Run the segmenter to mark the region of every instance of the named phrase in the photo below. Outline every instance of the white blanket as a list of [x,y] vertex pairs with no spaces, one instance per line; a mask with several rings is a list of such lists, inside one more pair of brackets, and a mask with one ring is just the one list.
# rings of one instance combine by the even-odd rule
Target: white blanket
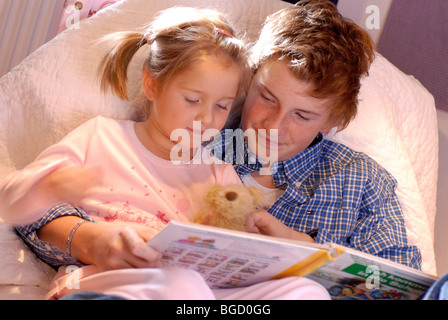
[[[96,115],[102,115],[117,118],[138,118],[138,111],[133,106],[142,94],[139,90],[142,54],[138,55],[130,68],[130,90],[131,102],[122,101],[110,94],[101,95],[95,72],[102,50],[94,41],[103,35],[114,31],[135,29],[148,22],[156,11],[175,5],[185,5],[216,8],[229,14],[232,21],[240,28],[247,31],[247,38],[254,41],[266,15],[290,4],[272,0],[224,0],[220,1],[204,0],[126,0],[103,10],[93,17],[81,22],[79,29],[68,30],[35,52],[11,72],[0,79],[0,179],[13,170],[21,169],[35,158],[44,148],[56,142],[79,124]],[[382,57],[378,56],[371,69],[370,76],[363,81],[358,117],[346,130],[335,135],[330,134],[327,138],[344,143],[352,148],[367,153],[390,171],[399,181],[398,194],[404,210],[409,240],[420,247],[423,253],[423,270],[435,274],[433,239],[438,158],[438,142],[436,113],[433,98],[418,81],[402,73]],[[30,285],[45,290],[49,272],[29,253],[26,260],[13,258],[9,252],[29,252],[6,223],[0,223],[0,271],[0,296],[5,291],[3,285],[14,285],[10,290],[20,292],[20,286]],[[33,276],[31,280],[24,276],[27,268]]]

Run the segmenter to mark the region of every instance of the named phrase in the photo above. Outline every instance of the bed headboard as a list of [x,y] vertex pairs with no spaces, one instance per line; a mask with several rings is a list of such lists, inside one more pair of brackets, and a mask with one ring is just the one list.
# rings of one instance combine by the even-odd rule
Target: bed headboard
[[448,0],[432,0],[428,2],[423,1],[393,0],[378,46],[378,51],[398,67],[406,73],[415,76],[434,95],[437,108],[448,112],[448,30],[447,26]]

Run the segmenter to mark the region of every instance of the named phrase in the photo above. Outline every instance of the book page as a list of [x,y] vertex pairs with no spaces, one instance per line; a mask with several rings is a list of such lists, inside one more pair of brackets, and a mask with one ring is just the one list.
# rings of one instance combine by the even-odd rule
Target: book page
[[255,236],[251,234],[215,228],[186,224],[171,223],[147,244],[163,253],[163,259],[169,266],[193,269],[200,273],[211,288],[227,288],[245,286],[271,279],[280,273],[320,250],[318,247],[309,247],[276,240],[276,238]]

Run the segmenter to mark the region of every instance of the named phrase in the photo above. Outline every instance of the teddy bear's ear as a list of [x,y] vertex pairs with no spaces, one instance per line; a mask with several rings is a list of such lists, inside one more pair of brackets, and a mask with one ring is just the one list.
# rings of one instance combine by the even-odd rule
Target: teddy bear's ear
[[255,206],[260,207],[264,205],[265,203],[265,199],[263,194],[259,188],[252,186],[247,187],[247,188],[251,195]]

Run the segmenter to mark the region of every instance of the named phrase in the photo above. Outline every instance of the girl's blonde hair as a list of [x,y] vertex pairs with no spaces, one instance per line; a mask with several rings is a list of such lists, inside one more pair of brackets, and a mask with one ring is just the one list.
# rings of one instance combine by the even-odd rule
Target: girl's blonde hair
[[290,69],[298,79],[312,84],[312,90],[308,93],[313,97],[331,100],[333,106],[331,115],[339,130],[344,129],[356,115],[358,101],[357,97],[361,86],[360,81],[362,76],[367,74],[374,57],[374,45],[368,33],[351,21],[344,18],[339,14],[335,5],[327,0],[309,0],[297,2],[296,6],[284,9],[268,17],[258,40],[252,49],[251,58],[252,69],[254,73],[269,59],[279,59],[287,61]]
[[101,88],[105,92],[110,89],[122,99],[128,99],[127,80],[127,71],[132,58],[142,46],[146,44],[150,45],[149,54],[145,61],[143,69],[148,70],[156,77],[159,87],[163,89],[172,78],[184,70],[201,56],[202,52],[217,54],[223,54],[223,63],[230,61],[237,63],[241,68],[241,80],[239,85],[238,96],[247,89],[250,79],[250,75],[244,42],[238,39],[235,31],[224,15],[214,10],[183,7],[174,7],[162,11],[158,13],[152,23],[142,28],[142,32],[120,32],[104,37],[105,42],[111,44],[111,48],[102,59],[99,69]]

